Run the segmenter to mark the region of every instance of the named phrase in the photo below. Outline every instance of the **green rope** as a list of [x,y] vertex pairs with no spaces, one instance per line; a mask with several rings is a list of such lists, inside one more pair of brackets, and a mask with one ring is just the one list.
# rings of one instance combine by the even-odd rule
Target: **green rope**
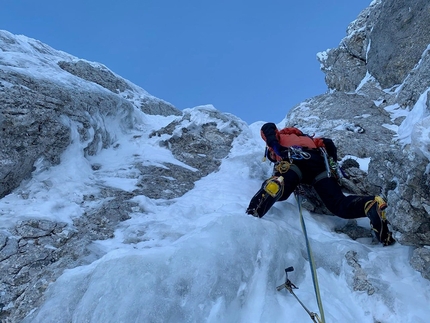
[[307,234],[307,232],[302,212],[302,209],[300,199],[300,195],[299,193],[295,193],[296,198],[298,205],[302,230],[304,234],[306,242],[307,251],[312,277],[316,299],[319,309],[321,317],[322,323],[325,323],[325,319],[324,312],[319,289],[317,274],[315,269],[315,265],[311,248]]

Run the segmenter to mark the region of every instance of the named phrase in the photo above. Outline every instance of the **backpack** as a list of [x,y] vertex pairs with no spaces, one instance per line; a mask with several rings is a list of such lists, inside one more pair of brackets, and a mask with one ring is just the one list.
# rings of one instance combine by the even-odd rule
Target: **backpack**
[[[273,149],[269,145],[269,140],[276,140],[281,146],[286,147],[299,146],[308,149],[312,149],[325,148],[329,156],[330,156],[337,160],[337,150],[332,140],[327,138],[315,138],[313,134],[312,136],[305,134],[297,128],[293,127],[289,127],[279,130],[277,129],[275,124],[270,123],[263,126],[261,132],[262,139],[267,143],[265,154],[271,162],[276,162],[283,159],[275,153]],[[265,133],[265,132],[269,134],[267,139]]]

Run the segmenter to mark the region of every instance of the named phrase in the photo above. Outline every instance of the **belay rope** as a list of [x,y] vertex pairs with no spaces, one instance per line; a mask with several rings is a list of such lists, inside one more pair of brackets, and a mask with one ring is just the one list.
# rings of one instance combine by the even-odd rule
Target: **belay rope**
[[[288,278],[288,273],[294,270],[293,266],[285,269],[286,275],[286,282],[276,288],[279,291],[285,288],[294,296],[309,315],[313,322],[318,323],[325,323],[325,317],[319,289],[318,280],[311,248],[309,241],[302,211],[300,196],[300,184],[294,192],[297,201],[300,217],[300,222],[305,238],[307,251],[312,277],[316,299],[318,305],[321,318],[315,313],[309,311],[296,295],[292,289],[298,289]],[[308,159],[312,156],[307,152],[303,152],[301,147],[294,146],[288,148],[288,155],[289,163],[285,160],[278,162],[275,168],[281,175],[291,169],[296,172],[300,179],[301,177],[301,172],[293,162],[294,159]],[[321,149],[326,167],[327,171],[327,177],[331,177],[331,174],[325,149]],[[283,176],[280,176],[281,184],[283,180]],[[267,154],[267,148],[266,146],[265,157]]]
[[286,282],[282,285],[278,286],[277,289],[279,291],[285,288],[297,299],[300,304],[306,311],[309,315],[313,322],[318,323],[325,323],[325,319],[324,312],[319,289],[318,280],[311,248],[307,234],[306,226],[303,218],[301,203],[300,198],[300,194],[297,189],[294,193],[297,201],[300,217],[301,226],[305,237],[307,250],[312,277],[316,299],[318,305],[321,318],[317,314],[310,311],[305,306],[296,295],[293,290],[298,288],[288,279],[288,272],[294,271],[294,267],[289,267],[285,269],[286,275]]
[[325,323],[325,319],[323,307],[320,294],[318,280],[315,265],[311,248],[307,234],[307,232],[302,211],[301,203],[300,198],[300,194],[299,192],[295,192],[296,200],[297,200],[300,217],[300,220],[303,232],[305,237],[307,250],[312,277],[315,293],[316,298],[318,305],[321,317],[321,323]]

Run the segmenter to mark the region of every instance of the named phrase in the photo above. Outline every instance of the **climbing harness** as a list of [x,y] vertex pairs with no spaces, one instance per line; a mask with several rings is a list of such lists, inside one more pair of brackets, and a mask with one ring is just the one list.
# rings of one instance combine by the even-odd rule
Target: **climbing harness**
[[312,312],[306,308],[306,307],[293,291],[293,289],[299,289],[289,280],[288,276],[288,272],[292,272],[295,269],[291,266],[285,269],[286,275],[286,279],[285,283],[277,287],[278,292],[284,288],[285,288],[293,295],[309,315],[313,322],[318,323],[322,323],[321,319],[319,317],[316,313]]
[[329,156],[325,148],[320,146],[320,150],[324,159],[325,166],[326,170],[318,175],[316,177],[313,182],[313,184],[314,184],[320,180],[326,178],[333,177],[337,180],[340,185],[342,185],[342,179],[347,178],[348,178],[344,173],[342,169],[338,164],[333,158],[334,157]]
[[276,171],[282,174],[286,173],[289,170],[291,170],[297,174],[299,178],[299,180],[301,180],[303,176],[301,171],[298,166],[292,163],[282,160],[284,161],[277,162],[274,167],[275,167]]
[[285,287],[291,293],[292,293],[308,313],[313,321],[317,323],[325,323],[325,319],[323,307],[320,293],[319,288],[317,275],[315,265],[311,248],[307,234],[306,226],[303,217],[301,204],[300,197],[300,185],[294,193],[298,204],[301,225],[305,238],[308,256],[311,272],[314,288],[316,299],[321,317],[321,320],[318,315],[309,311],[297,297],[292,290],[295,286],[290,282],[288,285],[288,272],[293,270],[292,267],[286,268],[287,279],[286,283],[277,287],[278,291]]

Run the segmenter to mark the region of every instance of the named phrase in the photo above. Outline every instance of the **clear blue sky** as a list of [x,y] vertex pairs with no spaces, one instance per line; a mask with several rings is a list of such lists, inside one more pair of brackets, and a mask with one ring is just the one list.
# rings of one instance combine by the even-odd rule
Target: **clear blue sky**
[[356,18],[360,12],[370,4],[371,0],[302,0],[298,1],[274,0],[259,1],[251,0],[124,0],[77,0],[73,1],[49,0],[1,0],[0,29],[38,39],[54,48],[84,59],[101,63],[116,73],[138,85],[153,95],[171,103],[180,109],[206,104],[212,104],[221,111],[235,114],[249,123],[257,121],[281,121],[290,108],[306,99],[326,92],[327,88],[316,57],[317,52],[336,47],[345,35],[348,24]]

